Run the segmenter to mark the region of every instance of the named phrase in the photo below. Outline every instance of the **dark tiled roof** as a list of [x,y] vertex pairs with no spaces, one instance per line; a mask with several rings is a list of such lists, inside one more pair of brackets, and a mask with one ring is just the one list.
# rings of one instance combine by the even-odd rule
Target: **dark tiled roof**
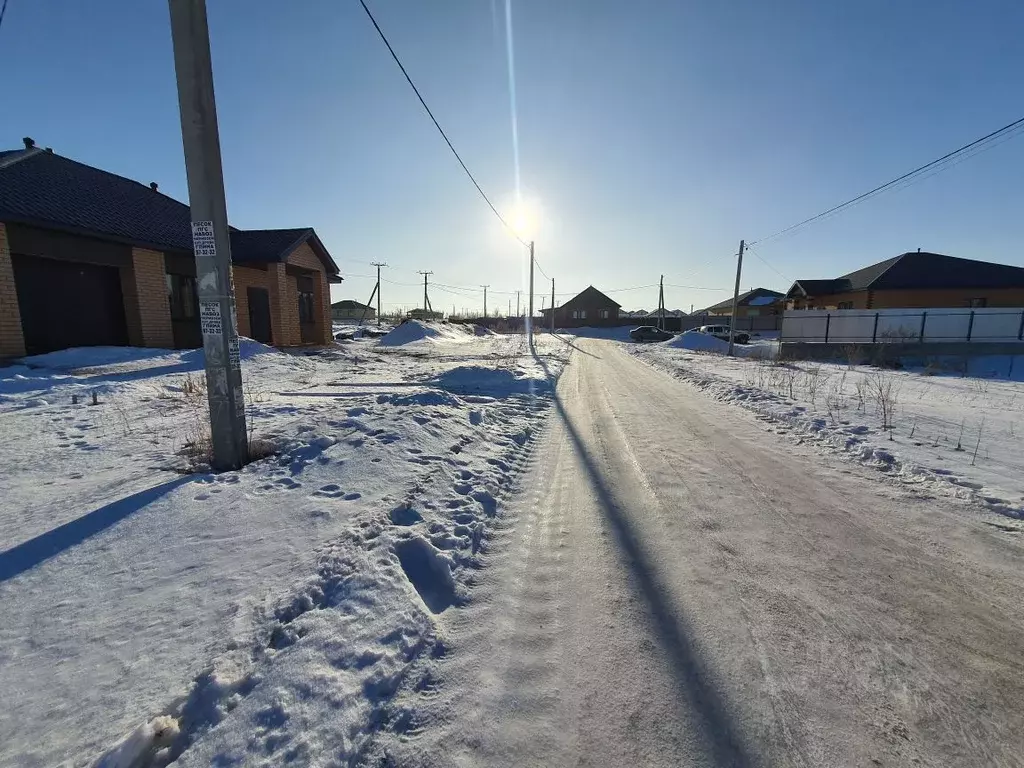
[[576,307],[581,307],[585,308],[599,305],[611,308],[613,306],[620,309],[621,305],[614,301],[592,286],[589,286],[574,297],[563,304],[559,308],[568,309],[572,309]]
[[908,252],[831,280],[797,280],[786,297],[800,296],[798,288],[809,296],[820,296],[860,290],[892,290],[1024,287],[1024,268],[927,252]]
[[[45,227],[55,227],[158,249],[192,252],[190,210],[188,206],[140,183],[42,150],[14,150],[0,153],[0,161],[9,158],[14,161],[0,166],[0,221],[18,222]],[[329,271],[338,273],[337,267],[311,228],[278,230],[239,230],[231,227],[232,260],[237,263],[282,261],[301,242],[308,240]],[[15,160],[18,153],[25,156]]]
[[312,228],[298,228],[294,229],[264,230],[231,230],[232,260],[240,263],[251,262],[272,262],[281,260],[281,254],[288,254],[313,234]]
[[867,285],[873,290],[972,288],[993,288],[1024,287],[1024,268],[989,262],[973,260],[926,252],[910,252],[902,255],[893,261],[892,265]]
[[[770,289],[756,288],[738,295],[738,306],[748,306],[753,299],[764,297],[770,297],[776,299],[784,298],[785,294]],[[731,310],[732,302],[731,298],[701,310],[697,310],[694,314],[714,314],[714,310],[727,309]]]
[[360,310],[365,309],[374,309],[372,307],[353,300],[344,300],[332,303],[330,307],[341,309],[356,309]]

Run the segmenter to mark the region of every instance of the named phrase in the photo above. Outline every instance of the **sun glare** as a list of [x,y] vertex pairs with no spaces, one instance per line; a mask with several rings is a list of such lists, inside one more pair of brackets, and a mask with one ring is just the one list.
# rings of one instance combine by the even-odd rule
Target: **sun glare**
[[535,237],[541,221],[541,210],[539,205],[536,201],[528,200],[520,200],[513,205],[509,222],[516,234],[521,238],[528,239]]

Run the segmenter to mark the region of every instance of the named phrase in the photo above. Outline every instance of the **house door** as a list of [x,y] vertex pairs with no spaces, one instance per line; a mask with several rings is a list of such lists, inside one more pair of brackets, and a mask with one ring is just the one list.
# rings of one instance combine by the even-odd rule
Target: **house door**
[[250,331],[254,340],[267,344],[272,344],[272,332],[269,294],[267,290],[262,288],[248,287],[247,291],[248,309],[250,325]]
[[80,346],[122,346],[128,344],[127,324],[119,270],[115,267],[63,261],[13,254],[12,261],[26,350],[29,355]]

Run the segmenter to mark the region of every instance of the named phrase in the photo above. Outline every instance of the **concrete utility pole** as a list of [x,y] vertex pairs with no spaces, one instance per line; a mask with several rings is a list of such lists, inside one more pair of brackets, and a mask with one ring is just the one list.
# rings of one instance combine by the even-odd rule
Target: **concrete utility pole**
[[487,318],[487,290],[490,285],[482,285],[483,291],[483,314],[484,318]]
[[172,41],[192,224],[201,328],[203,339],[214,467],[219,470],[238,469],[248,461],[248,448],[235,305],[232,280],[230,243],[211,62],[208,25],[205,0],[169,0]]
[[657,283],[657,327],[665,331],[665,277],[664,273]]
[[508,300],[507,318],[511,318],[511,299]]
[[380,273],[381,267],[387,267],[387,263],[379,263],[375,262],[370,264],[377,267],[377,326],[380,327],[381,323],[381,278]]
[[734,341],[738,304],[738,300],[741,277],[742,263],[745,245],[745,241],[741,239],[739,249],[733,301],[732,306],[731,319],[729,337],[728,355],[733,357],[734,349]]
[[521,316],[520,303],[520,293],[521,293],[518,289],[516,292],[517,299],[516,316],[519,317]]
[[551,333],[554,334],[555,332],[555,282],[554,278],[551,278],[552,289],[551,296]]
[[[432,274],[432,271],[418,271],[418,274],[422,274],[424,279],[424,297],[423,305],[425,313],[429,312],[428,287],[428,276]],[[426,320],[426,313],[424,318]]]
[[533,317],[534,305],[533,301],[534,295],[534,241],[531,241],[529,246],[530,252],[529,287],[529,304],[528,308],[529,314],[526,320],[527,330],[529,343],[532,348],[533,340]]

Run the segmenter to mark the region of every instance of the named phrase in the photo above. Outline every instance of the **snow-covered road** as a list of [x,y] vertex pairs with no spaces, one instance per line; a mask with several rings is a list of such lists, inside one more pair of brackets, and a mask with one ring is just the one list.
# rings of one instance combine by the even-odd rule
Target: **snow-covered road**
[[431,682],[417,691],[419,735],[379,735],[378,751],[396,765],[530,766],[782,766],[1024,766],[1024,552],[1020,539],[962,514],[947,497],[933,498],[871,470],[786,442],[764,430],[750,413],[711,400],[625,353],[613,342],[581,339],[558,385],[557,407],[502,532],[494,537],[468,607],[439,616],[449,652],[423,677]]

